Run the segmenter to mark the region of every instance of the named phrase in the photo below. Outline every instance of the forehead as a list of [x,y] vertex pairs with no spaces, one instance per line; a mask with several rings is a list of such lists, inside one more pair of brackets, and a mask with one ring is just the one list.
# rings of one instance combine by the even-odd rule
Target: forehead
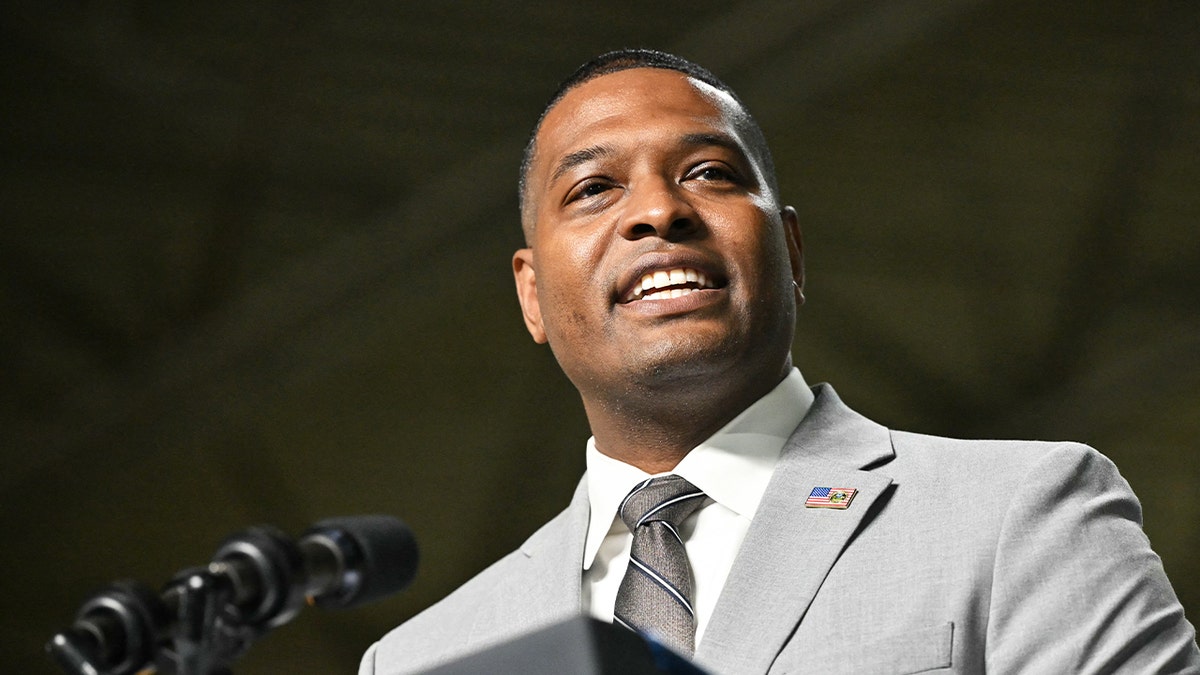
[[681,134],[703,129],[721,130],[737,138],[737,121],[741,115],[739,106],[729,94],[677,71],[651,68],[635,68],[604,75],[588,81],[571,90],[547,113],[536,136],[532,173],[544,180],[548,165],[560,156],[606,140],[605,135],[662,127],[678,127]]

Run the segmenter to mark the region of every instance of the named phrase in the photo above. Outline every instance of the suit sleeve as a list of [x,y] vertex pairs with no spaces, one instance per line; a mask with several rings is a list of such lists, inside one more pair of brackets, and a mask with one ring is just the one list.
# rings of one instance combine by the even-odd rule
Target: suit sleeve
[[1031,469],[1011,497],[997,543],[986,645],[987,670],[1000,673],[1155,673],[1200,672],[1200,656],[1192,629],[1141,526],[1141,505],[1112,462],[1087,446],[1063,444],[1046,453]]

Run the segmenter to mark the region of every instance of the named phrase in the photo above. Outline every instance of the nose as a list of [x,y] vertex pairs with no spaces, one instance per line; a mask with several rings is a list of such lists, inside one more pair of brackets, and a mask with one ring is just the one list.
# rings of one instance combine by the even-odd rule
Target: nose
[[647,179],[632,187],[626,197],[627,203],[620,224],[620,235],[626,239],[633,240],[654,236],[670,240],[685,238],[695,233],[700,228],[700,217],[680,187],[665,179]]

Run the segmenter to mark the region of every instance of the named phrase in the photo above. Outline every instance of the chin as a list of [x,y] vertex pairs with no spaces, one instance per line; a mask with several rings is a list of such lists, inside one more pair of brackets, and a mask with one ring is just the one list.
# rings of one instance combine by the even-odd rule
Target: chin
[[673,343],[658,343],[649,349],[644,349],[633,358],[626,362],[631,379],[651,388],[661,387],[693,382],[705,382],[715,376],[728,377],[731,371],[748,362],[757,360],[753,356],[745,354],[741,347],[744,343],[740,340],[712,341],[691,339]]

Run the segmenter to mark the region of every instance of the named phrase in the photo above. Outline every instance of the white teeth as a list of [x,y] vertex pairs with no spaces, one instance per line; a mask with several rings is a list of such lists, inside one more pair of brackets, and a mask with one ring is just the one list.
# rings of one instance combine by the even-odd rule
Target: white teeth
[[[676,268],[669,270],[660,270],[644,275],[641,280],[634,288],[631,299],[645,299],[650,300],[680,297],[699,289],[687,288],[666,288],[672,286],[679,286],[683,284],[693,284],[701,288],[713,288],[705,274],[690,268]],[[668,289],[655,292],[654,289]]]
[[671,289],[653,292],[643,296],[641,299],[646,300],[654,300],[676,298],[695,292],[697,289],[685,288],[681,289],[680,288]]

